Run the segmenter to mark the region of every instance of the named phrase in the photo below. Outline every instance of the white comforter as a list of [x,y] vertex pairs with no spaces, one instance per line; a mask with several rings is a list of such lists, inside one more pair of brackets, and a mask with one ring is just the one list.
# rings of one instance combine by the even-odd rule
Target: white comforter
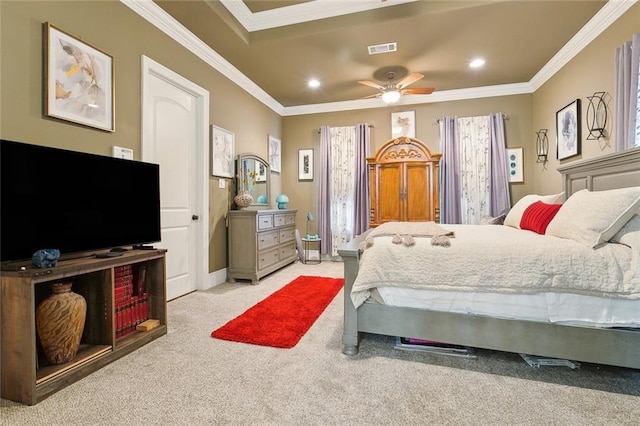
[[365,249],[361,256],[359,271],[353,286],[351,297],[356,308],[370,296],[370,288],[389,286],[464,291],[478,291],[529,294],[543,292],[571,293],[629,299],[640,299],[640,266],[638,260],[640,247],[631,248],[627,245],[610,243],[594,249],[574,241],[498,225],[442,225],[442,227],[455,233],[455,237],[450,239],[451,247],[433,246],[429,237],[417,237],[413,246],[391,243],[393,236],[377,236],[373,245]]

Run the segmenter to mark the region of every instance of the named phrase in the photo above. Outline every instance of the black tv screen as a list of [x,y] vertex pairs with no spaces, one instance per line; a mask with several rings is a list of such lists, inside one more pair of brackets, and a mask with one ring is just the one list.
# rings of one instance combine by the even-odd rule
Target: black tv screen
[[0,240],[0,262],[30,259],[33,253],[40,249],[59,249],[63,256],[67,254],[156,242],[160,241],[160,210],[159,165],[16,142],[0,140]]

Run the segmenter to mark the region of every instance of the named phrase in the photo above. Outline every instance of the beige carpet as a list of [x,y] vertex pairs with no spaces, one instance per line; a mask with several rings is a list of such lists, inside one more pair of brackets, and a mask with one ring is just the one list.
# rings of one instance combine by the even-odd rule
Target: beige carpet
[[350,358],[341,354],[342,291],[294,349],[279,349],[212,339],[209,333],[300,275],[342,276],[342,263],[323,262],[319,265],[295,264],[266,278],[257,287],[242,283],[222,285],[205,292],[196,292],[168,303],[169,333],[163,337],[60,391],[33,407],[2,400],[0,404],[0,425],[305,425],[505,425],[636,425],[640,416],[640,371],[584,364],[578,371],[562,367],[530,368],[518,355],[477,350],[475,360],[393,350],[394,338],[367,334],[362,341],[360,355]]

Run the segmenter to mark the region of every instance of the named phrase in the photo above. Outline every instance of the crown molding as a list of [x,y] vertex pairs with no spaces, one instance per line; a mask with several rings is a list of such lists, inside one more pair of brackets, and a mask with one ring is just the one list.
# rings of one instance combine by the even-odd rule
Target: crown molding
[[119,0],[124,4],[185,48],[201,59],[275,112],[282,116],[283,106],[252,81],[214,50],[206,44],[151,0]]
[[233,0],[219,0],[247,31],[251,32],[274,28],[322,19],[329,18],[407,3],[414,2],[418,0],[388,0],[384,2],[379,0],[340,1],[332,0],[317,0],[255,13],[251,12],[243,1]]
[[383,104],[380,98],[376,98],[339,102],[285,107],[282,116],[290,116],[343,111],[376,108],[385,108],[390,106],[423,104],[483,98],[489,97],[506,96],[532,93],[533,89],[530,83],[515,83],[510,84],[441,91],[437,91],[430,95],[413,95],[401,97],[399,101],[391,105]]
[[551,59],[530,81],[533,87],[533,91],[537,90],[598,36],[616,20],[635,4],[639,0],[610,0],[583,26]]
[[[119,0],[121,2],[183,46],[265,105],[281,116],[289,116],[388,107],[377,98],[318,104],[284,107],[210,47],[203,42],[151,0]],[[577,54],[639,0],[609,0],[600,10],[529,82],[442,91],[437,91],[430,95],[415,95],[403,97],[396,105],[411,105],[533,93],[573,58]],[[242,1],[230,1],[234,4],[241,4],[246,8]],[[225,3],[230,0],[221,0]]]

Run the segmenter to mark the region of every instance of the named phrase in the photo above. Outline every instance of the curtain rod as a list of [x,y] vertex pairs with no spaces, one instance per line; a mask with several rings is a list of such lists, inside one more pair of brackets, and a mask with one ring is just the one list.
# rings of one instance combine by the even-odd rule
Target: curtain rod
[[[368,124],[368,127],[371,128],[375,128],[375,125],[373,124]],[[318,128],[317,133],[320,134],[321,132],[321,128]]]
[[[432,124],[435,125],[439,124],[442,120],[443,119],[438,119]],[[504,120],[509,120],[509,117],[505,114],[503,113],[502,115]],[[455,117],[458,118],[470,118],[468,117]]]

